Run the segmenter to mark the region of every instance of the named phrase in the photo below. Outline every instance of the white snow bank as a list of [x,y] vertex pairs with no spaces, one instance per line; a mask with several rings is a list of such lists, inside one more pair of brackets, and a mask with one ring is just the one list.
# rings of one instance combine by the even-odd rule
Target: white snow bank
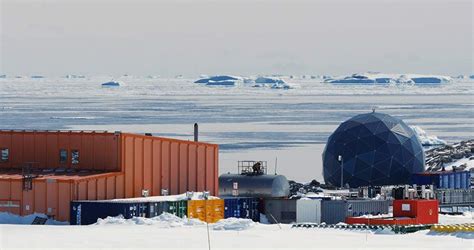
[[[142,197],[136,198],[113,199],[107,200],[97,200],[97,202],[154,202],[169,201],[173,201],[188,200],[188,198],[185,193],[177,195],[157,196]],[[203,192],[193,192],[191,198],[191,200],[202,200],[204,199],[203,194]],[[219,197],[211,196],[208,197],[209,200],[215,199],[219,199]]]
[[121,215],[114,217],[108,217],[104,219],[99,219],[94,225],[104,226],[109,225],[143,225],[156,226],[165,228],[169,228],[187,226],[200,225],[204,225],[205,223],[197,219],[180,218],[172,214],[166,213],[161,214],[161,215],[151,218],[138,217],[134,217],[130,219],[126,219]]
[[370,214],[358,216],[358,218],[386,218],[393,217],[393,214],[391,213],[387,213],[389,214],[384,214],[374,215]]
[[456,224],[471,223],[473,222],[474,214],[474,212],[465,211],[464,213],[463,211],[463,215],[452,215],[440,214],[439,217],[439,224],[446,225]]
[[436,136],[432,135],[428,135],[421,127],[417,126],[411,126],[411,127],[417,136],[423,146],[431,146],[444,145],[448,144],[444,140],[440,139]]
[[214,230],[232,230],[239,231],[248,229],[254,227],[256,223],[249,219],[235,218],[229,218],[221,220],[217,222],[212,226]]
[[[206,223],[197,219],[181,218],[169,213],[164,213],[160,215],[152,218],[134,217],[130,219],[126,219],[121,215],[113,217],[108,217],[104,219],[98,219],[97,223],[92,225],[99,226],[122,225],[130,226],[131,225],[139,225],[154,226],[162,228],[172,228],[188,226],[201,226],[206,224]],[[213,230],[234,230],[239,231],[248,229],[253,227],[257,224],[250,219],[232,218],[226,218],[228,219],[223,219],[211,225]]]
[[[36,213],[25,216],[21,216],[14,214],[13,214],[6,212],[0,212],[0,224],[31,224],[35,218],[36,217],[47,218],[46,214],[42,214]],[[46,225],[66,225],[69,223],[65,222],[61,222],[50,219],[46,220]]]

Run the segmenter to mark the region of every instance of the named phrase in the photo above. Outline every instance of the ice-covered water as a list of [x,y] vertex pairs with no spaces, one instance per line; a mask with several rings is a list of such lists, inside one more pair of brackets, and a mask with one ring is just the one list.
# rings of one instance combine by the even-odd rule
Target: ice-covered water
[[466,80],[435,86],[337,86],[308,79],[290,80],[301,87],[288,90],[245,87],[208,87],[193,83],[194,79],[154,79],[134,77],[119,78],[126,84],[116,88],[101,88],[101,83],[113,80],[109,77],[93,77],[82,79],[50,78],[34,79],[0,79],[0,128],[5,129],[75,129],[118,130],[141,133],[148,132],[158,135],[192,140],[193,122],[200,122],[200,139],[220,144],[220,169],[221,173],[235,170],[236,161],[245,159],[268,160],[272,172],[276,156],[278,159],[278,172],[298,181],[307,181],[314,178],[321,180],[321,153],[328,136],[341,122],[359,113],[370,112],[372,107],[403,119],[410,125],[416,125],[448,142],[474,138],[474,83]]

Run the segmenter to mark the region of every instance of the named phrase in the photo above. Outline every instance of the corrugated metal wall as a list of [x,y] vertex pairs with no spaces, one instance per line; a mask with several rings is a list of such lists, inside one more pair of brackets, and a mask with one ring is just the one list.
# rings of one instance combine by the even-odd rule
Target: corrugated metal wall
[[445,189],[441,190],[436,190],[435,193],[436,198],[439,202],[439,204],[466,204],[473,203],[474,201],[474,189]]
[[329,224],[336,224],[340,222],[344,222],[347,215],[348,205],[348,203],[340,200],[323,200],[321,203],[321,222],[323,222]]
[[235,217],[236,218],[247,218],[252,220],[258,222],[260,221],[259,202],[259,198],[249,197],[224,197],[224,217],[227,218]]
[[297,213],[296,211],[297,217],[296,222],[299,223],[321,223],[321,200],[319,199],[301,199],[297,201]]
[[[0,168],[22,168],[26,163],[33,162],[32,167],[44,169],[67,168],[95,170],[116,171],[120,170],[118,162],[119,162],[119,136],[113,133],[99,132],[86,132],[60,131],[56,132],[48,131],[0,131],[0,149],[9,149],[9,157],[8,161],[0,162]],[[72,164],[71,154],[72,150],[79,150],[79,162],[76,164]],[[63,162],[60,161],[60,150],[67,150],[67,159]]]
[[264,212],[267,218],[270,223],[289,223],[296,222],[296,200],[286,199],[264,199]]
[[389,206],[391,205],[391,201],[389,200],[347,200],[348,204],[348,207],[347,216],[359,216],[371,214],[372,215],[384,214],[388,214],[389,210]]
[[443,189],[470,189],[470,171],[458,171],[456,172],[448,171],[445,172],[425,173],[417,173],[412,176],[412,184],[423,185],[428,185],[433,184],[436,188]]
[[388,214],[391,201],[389,200],[323,200],[321,203],[321,221],[330,224],[336,224],[340,222],[344,222],[346,217],[367,215],[370,214],[374,215],[381,214]]
[[[0,212],[11,212],[16,214],[25,215],[36,213],[43,213],[57,220],[64,221],[69,220],[69,202],[72,200],[91,200],[102,199],[123,198],[123,192],[119,192],[120,188],[115,186],[116,180],[122,178],[120,173],[107,173],[88,178],[84,178],[78,181],[77,177],[71,176],[67,178],[64,176],[59,177],[55,176],[46,176],[33,179],[33,185],[31,190],[23,190],[22,179],[18,177],[9,179],[0,179],[0,202],[2,201],[6,204],[0,207]],[[9,201],[12,205],[7,205]]]
[[170,194],[176,194],[183,193],[187,191],[202,191],[206,190],[210,191],[212,195],[216,195],[218,191],[218,146],[213,144],[199,143],[162,138],[123,133],[122,136],[122,168],[125,175],[125,197],[139,197],[144,189],[149,190],[150,195],[160,195],[161,189],[168,189]]
[[[0,210],[22,215],[34,213],[43,213],[62,221],[69,220],[69,201],[74,200],[95,200],[138,197],[142,196],[142,190],[149,190],[149,195],[161,195],[161,189],[168,189],[170,194],[177,194],[189,191],[210,191],[212,195],[216,195],[218,190],[218,145],[122,133],[66,132],[0,131],[0,148],[9,148],[9,160],[0,164],[0,168],[3,172],[0,176]],[[39,173],[40,177],[33,179],[33,190],[23,191],[21,169],[27,161],[36,161],[35,167],[44,169],[65,168],[72,168],[92,171],[85,173],[79,172]],[[71,150],[79,150],[79,164],[71,164]],[[59,158],[61,148],[68,150],[67,163],[61,164]],[[8,173],[15,168],[16,174]],[[92,172],[98,170],[106,173]]]

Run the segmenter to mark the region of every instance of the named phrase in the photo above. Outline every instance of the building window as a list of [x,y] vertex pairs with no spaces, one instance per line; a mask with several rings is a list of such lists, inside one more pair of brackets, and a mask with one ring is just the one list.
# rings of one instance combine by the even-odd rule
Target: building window
[[1,150],[1,157],[0,155],[1,162],[8,162],[9,158],[9,150],[8,148],[4,148],[2,149]]
[[79,151],[77,150],[72,150],[71,153],[71,163],[74,164],[79,164]]
[[67,150],[65,149],[60,149],[60,163],[63,164],[67,163]]

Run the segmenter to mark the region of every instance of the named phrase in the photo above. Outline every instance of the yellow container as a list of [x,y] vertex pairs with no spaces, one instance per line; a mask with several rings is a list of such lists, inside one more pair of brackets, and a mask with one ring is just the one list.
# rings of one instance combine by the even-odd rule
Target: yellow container
[[188,200],[188,218],[196,218],[202,221],[210,223],[214,223],[219,220],[224,218],[224,200],[220,199],[214,199],[210,200]]

